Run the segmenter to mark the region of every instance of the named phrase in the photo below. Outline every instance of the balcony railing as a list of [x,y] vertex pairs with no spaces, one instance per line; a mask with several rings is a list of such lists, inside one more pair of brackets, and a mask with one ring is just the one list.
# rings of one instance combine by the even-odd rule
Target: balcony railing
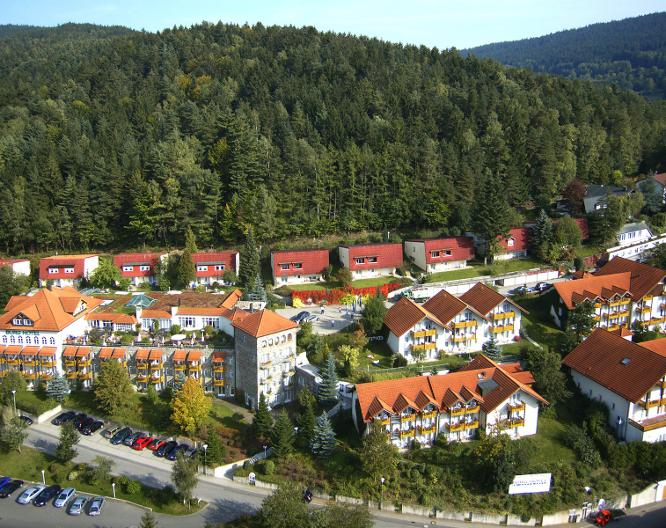
[[198,371],[196,372],[201,371],[201,364],[197,363],[196,364],[192,364],[188,365],[188,370],[191,372]]
[[140,370],[148,370],[148,364],[144,362],[138,362],[136,366],[137,369]]
[[149,383],[152,384],[157,384],[161,382],[163,382],[163,377],[152,377],[152,375],[149,379]]
[[515,312],[513,311],[509,311],[511,312],[503,312],[495,313],[492,317],[496,320],[498,320],[510,318],[514,318],[515,316]]
[[214,366],[213,369],[213,373],[223,373],[224,371],[224,366]]
[[53,374],[49,372],[42,372],[40,373],[39,374],[39,379],[46,381],[53,379]]
[[524,418],[520,417],[521,418],[510,418],[501,421],[497,424],[500,429],[507,429],[519,427],[524,426]]
[[421,415],[422,419],[432,419],[436,417],[438,413],[436,412],[438,411],[431,411],[429,412],[423,412]]
[[76,361],[74,360],[65,360],[64,365],[65,363],[65,367],[76,367]]
[[664,398],[651,400],[646,402],[647,401],[640,401],[639,404],[642,408],[648,409],[656,407],[663,405],[666,405],[666,397]]
[[213,382],[213,386],[218,387],[224,386],[224,384],[225,384],[223,379],[214,379]]
[[37,364],[38,363],[34,360],[24,360],[23,359],[22,364],[24,367],[35,367]]
[[611,307],[623,306],[629,304],[631,300],[627,299],[622,299],[624,300],[610,302],[609,305]]
[[20,362],[18,358],[13,358],[15,359],[8,359],[7,361],[7,365],[12,366],[18,366]]
[[513,403],[515,404],[510,403],[509,402],[508,407],[511,412],[515,412],[522,411],[526,408],[526,404],[523,402],[519,402],[521,403]]
[[465,414],[465,409],[466,408],[462,407],[458,409],[452,409],[449,411],[451,416],[461,416]]
[[43,368],[54,368],[56,365],[55,361],[51,360],[41,360],[40,362],[40,366]]
[[420,338],[430,336],[436,336],[438,332],[434,329],[428,329],[430,330],[413,331],[412,334],[413,338]]
[[410,415],[400,416],[400,419],[401,423],[407,423],[415,421],[416,416],[413,414],[408,414]]
[[23,378],[27,379],[28,380],[33,380],[37,379],[37,374],[34,372],[29,372],[23,371],[22,374]]
[[92,372],[79,372],[78,375],[78,379],[83,380],[91,380],[93,375],[92,376]]
[[136,381],[139,383],[145,383],[147,380],[148,376],[145,374],[139,374],[138,376],[137,374]]
[[153,371],[158,371],[162,369],[163,367],[162,363],[157,363],[159,364],[151,364],[150,366],[150,370]]
[[92,364],[92,359],[83,359],[81,360],[77,360],[77,366],[80,367],[90,367]]
[[466,407],[465,409],[465,413],[468,414],[474,414],[479,412],[480,405],[476,405],[472,407]]
[[426,427],[419,426],[417,429],[418,434],[424,435],[429,434],[434,434],[436,429],[434,425],[430,425],[432,426]]
[[453,340],[454,343],[457,343],[476,340],[476,338],[475,334],[465,334],[461,335],[454,335]]
[[185,369],[185,365],[181,363],[179,363],[174,365],[174,370],[177,371],[184,371]]
[[469,321],[464,321],[454,322],[452,327],[456,329],[461,328],[465,328],[476,327],[477,325],[477,321],[475,320],[467,320]]
[[412,350],[416,351],[421,350],[428,350],[435,349],[436,347],[436,343],[432,342],[434,343],[427,343],[412,345]]
[[66,378],[69,379],[77,379],[77,377],[78,373],[74,371],[71,371],[66,373]]
[[408,430],[401,430],[399,433],[399,435],[401,439],[406,438],[413,437],[415,432],[415,429],[410,429]]
[[390,424],[390,418],[385,418],[381,419],[377,418],[375,420],[379,425],[386,426]]
[[464,425],[464,429],[467,430],[477,429],[479,426],[479,421],[477,420],[475,420],[471,422],[466,422]]
[[500,333],[508,331],[513,331],[515,326],[511,325],[506,325],[504,326],[497,326],[492,328],[492,333]]
[[451,434],[452,433],[459,432],[464,430],[465,429],[465,425],[463,422],[456,424],[447,424],[447,428]]

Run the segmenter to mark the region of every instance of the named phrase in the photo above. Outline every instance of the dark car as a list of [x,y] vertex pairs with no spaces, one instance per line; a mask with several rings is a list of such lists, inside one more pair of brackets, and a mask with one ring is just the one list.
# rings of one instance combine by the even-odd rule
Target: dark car
[[24,415],[20,415],[19,418],[26,426],[29,426],[33,424],[33,420],[29,417]]
[[12,480],[0,488],[0,498],[6,498],[10,496],[14,492],[21,487],[25,483],[21,480]]
[[132,434],[125,438],[124,442],[123,440],[123,445],[125,445],[129,447],[131,447],[134,442],[143,435],[145,435],[145,433],[139,431]]
[[178,445],[176,441],[168,441],[160,447],[155,451],[155,455],[158,457],[164,457],[166,456]]
[[184,455],[188,448],[189,450],[189,445],[183,443],[172,449],[166,456],[167,460],[174,461],[176,460],[178,453],[182,452]]
[[87,417],[78,427],[79,432],[83,434],[83,431],[89,427],[96,421],[95,419],[91,417]]
[[0,477],[0,488],[2,488],[5,484],[9,483],[12,479],[11,477]]
[[73,424],[76,429],[79,430],[83,424],[88,418],[86,414],[84,413],[80,413],[76,415],[72,421]]
[[104,424],[105,423],[100,420],[94,420],[91,424],[84,426],[82,430],[82,434],[88,436],[92,434],[102,428]]
[[45,505],[57,496],[63,489],[58,485],[51,485],[46,488],[34,499],[33,504],[36,506],[40,507]]
[[128,427],[124,427],[114,434],[110,441],[111,444],[116,445],[123,443],[126,438],[132,434],[132,429]]
[[291,320],[292,321],[300,324],[302,322],[307,318],[311,316],[311,313],[307,311],[301,311],[296,315],[290,318]]
[[53,419],[51,422],[54,425],[59,426],[63,424],[68,421],[72,420],[76,417],[76,413],[73,411],[69,411],[62,413]]

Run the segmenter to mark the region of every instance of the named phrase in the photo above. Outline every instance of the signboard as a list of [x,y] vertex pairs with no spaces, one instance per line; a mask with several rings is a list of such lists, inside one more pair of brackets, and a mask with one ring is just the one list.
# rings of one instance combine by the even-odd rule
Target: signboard
[[551,479],[551,473],[545,473],[541,474],[515,475],[513,482],[509,487],[509,495],[520,494],[542,493],[550,491]]

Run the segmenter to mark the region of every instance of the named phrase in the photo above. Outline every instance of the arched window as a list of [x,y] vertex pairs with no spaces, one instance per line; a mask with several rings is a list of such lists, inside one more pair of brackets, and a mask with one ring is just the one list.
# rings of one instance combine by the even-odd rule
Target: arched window
[[15,344],[16,340],[15,341],[15,336],[11,335],[13,336],[10,336],[10,342],[11,344]]
[[47,339],[46,337],[42,337],[42,344],[46,345],[47,343]]
[[54,337],[50,337],[49,339],[49,343],[52,345],[55,345],[55,339]]
[[7,343],[7,336],[5,335],[3,335],[2,340],[3,343]]
[[23,336],[18,336],[18,344],[23,344]]
[[26,336],[26,344],[31,344],[31,338],[30,336]]

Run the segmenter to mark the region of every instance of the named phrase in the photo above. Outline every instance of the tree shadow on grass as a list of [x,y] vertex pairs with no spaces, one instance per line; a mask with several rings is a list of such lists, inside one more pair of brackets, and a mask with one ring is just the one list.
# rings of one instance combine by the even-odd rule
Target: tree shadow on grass
[[205,510],[201,514],[206,525],[215,525],[232,521],[243,515],[252,514],[256,513],[260,508],[247,503],[243,503],[223,498],[212,501]]

